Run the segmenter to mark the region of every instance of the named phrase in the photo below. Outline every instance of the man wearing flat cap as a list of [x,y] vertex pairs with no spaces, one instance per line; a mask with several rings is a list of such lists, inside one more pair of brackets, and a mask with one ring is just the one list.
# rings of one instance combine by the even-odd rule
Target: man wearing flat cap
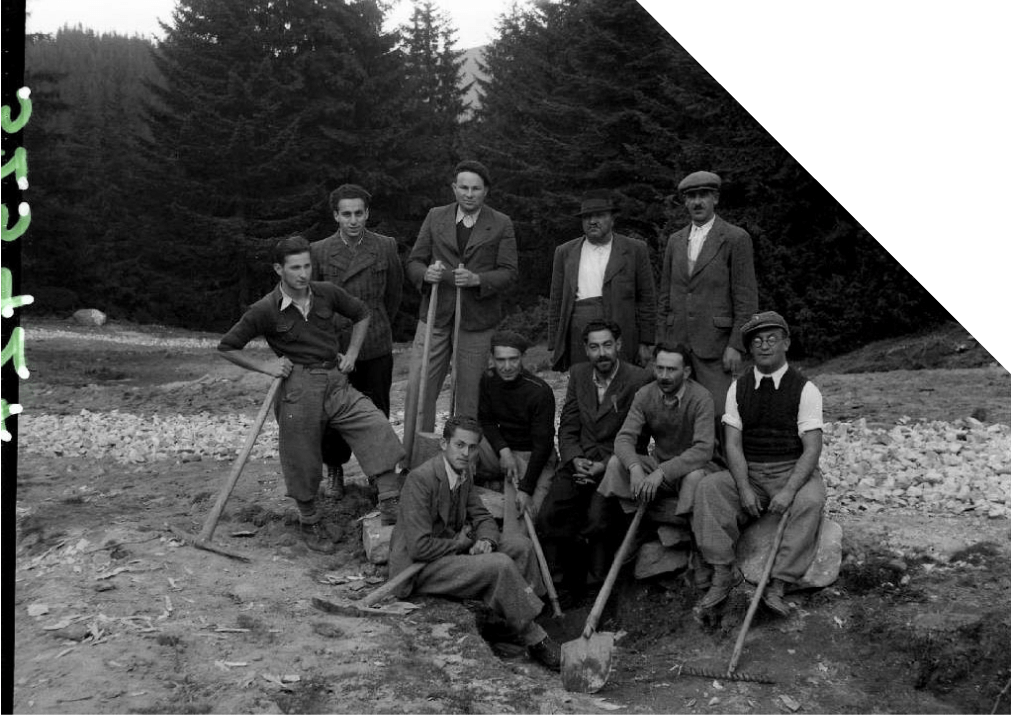
[[[478,161],[467,160],[459,163],[453,171],[451,186],[456,199],[455,203],[431,209],[423,223],[406,263],[407,278],[422,294],[418,324],[412,350],[405,399],[405,425],[406,447],[416,431],[430,432],[434,430],[436,401],[452,358],[458,367],[456,413],[476,418],[479,381],[488,363],[489,341],[502,316],[501,298],[517,279],[517,249],[512,221],[508,216],[487,206],[485,202],[491,183],[488,169]],[[421,367],[431,289],[432,284],[438,284],[437,305],[431,341],[429,371],[421,426],[415,425],[418,408]],[[461,290],[460,330],[456,350],[460,354],[452,357],[457,288]]]
[[607,191],[592,191],[584,196],[578,215],[582,222],[584,235],[558,246],[554,254],[548,318],[548,344],[552,354],[552,368],[561,372],[573,364],[587,360],[582,335],[583,328],[590,320],[599,319],[616,322],[624,335],[623,359],[637,365],[647,365],[655,339],[656,290],[647,247],[644,242],[613,232],[617,209],[612,194]]
[[551,487],[557,461],[554,443],[555,398],[552,390],[545,381],[531,373],[523,364],[523,356],[528,347],[527,341],[517,333],[510,331],[498,331],[490,338],[493,368],[485,373],[480,381],[478,416],[485,437],[480,445],[478,473],[480,481],[502,480],[504,485],[504,534],[523,530],[523,512],[527,511],[534,519]]
[[762,596],[763,604],[782,617],[791,611],[783,596],[787,587],[803,578],[816,553],[826,491],[818,465],[822,446],[822,397],[815,385],[787,363],[786,354],[791,342],[788,324],[780,314],[770,311],[753,315],[740,330],[754,362],[754,369],[732,382],[727,394],[723,419],[728,470],[706,475],[696,487],[692,523],[694,535],[703,560],[714,569],[708,590],[696,606],[709,610],[722,602],[741,579],[735,567],[735,547],[745,523],[765,512],[788,516],[769,582]]
[[667,246],[662,271],[659,304],[659,339],[686,345],[690,349],[692,373],[695,380],[709,390],[714,400],[715,416],[720,419],[728,386],[740,370],[745,349],[739,328],[757,311],[757,291],[751,238],[746,231],[725,221],[715,213],[721,186],[721,177],[709,171],[698,171],[685,176],[678,188],[692,222],[671,236]]

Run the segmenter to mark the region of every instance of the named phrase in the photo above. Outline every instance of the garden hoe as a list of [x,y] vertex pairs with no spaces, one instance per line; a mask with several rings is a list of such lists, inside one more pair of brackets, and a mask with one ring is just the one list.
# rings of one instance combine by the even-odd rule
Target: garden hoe
[[561,651],[561,672],[563,684],[568,691],[594,693],[600,690],[607,682],[611,669],[612,654],[614,646],[614,635],[610,632],[594,632],[623,563],[631,547],[648,503],[641,501],[588,617],[581,637],[563,644]]
[[182,530],[170,526],[170,530],[179,538],[195,547],[250,563],[249,557],[226,550],[212,544],[211,539],[225,505],[234,488],[255,444],[257,438],[272,406],[283,379],[281,376],[274,378],[242,448],[221,488],[216,501],[206,519],[199,535],[195,537]]

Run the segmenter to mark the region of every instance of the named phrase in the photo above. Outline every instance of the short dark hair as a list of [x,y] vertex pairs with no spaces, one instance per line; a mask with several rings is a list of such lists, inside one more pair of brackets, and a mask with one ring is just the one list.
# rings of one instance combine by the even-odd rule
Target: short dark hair
[[337,211],[339,202],[344,199],[362,199],[364,206],[368,211],[370,205],[371,197],[370,193],[362,187],[356,184],[343,184],[331,192],[329,199],[330,206],[333,211]]
[[526,338],[517,332],[508,330],[498,330],[492,336],[490,340],[490,353],[494,353],[496,347],[509,347],[519,350],[522,355],[526,353],[530,345]]
[[480,439],[483,435],[482,427],[478,420],[473,417],[465,415],[454,415],[445,422],[443,430],[443,438],[449,440],[455,434],[456,430],[461,429],[476,433]]
[[656,344],[653,350],[653,357],[656,358],[660,352],[676,353],[682,356],[684,366],[690,365],[690,351],[688,347],[681,343],[663,342],[665,341]]
[[294,234],[278,241],[275,245],[273,253],[275,263],[283,266],[288,256],[306,252],[310,252],[310,244],[301,234]]
[[452,180],[456,182],[458,175],[463,172],[469,172],[474,173],[480,176],[484,182],[485,188],[489,189],[492,185],[488,169],[481,163],[475,160],[465,160],[458,163],[454,170]]
[[586,324],[581,333],[582,339],[585,344],[587,343],[590,333],[598,331],[606,330],[610,332],[615,340],[619,340],[622,334],[620,326],[614,321],[603,319],[593,319]]

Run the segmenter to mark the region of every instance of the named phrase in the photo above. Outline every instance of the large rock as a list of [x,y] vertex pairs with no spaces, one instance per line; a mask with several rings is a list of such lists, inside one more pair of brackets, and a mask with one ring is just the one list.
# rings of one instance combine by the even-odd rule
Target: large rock
[[89,326],[101,326],[105,324],[107,320],[107,315],[97,309],[80,309],[73,314],[73,320],[80,325]]
[[638,552],[634,573],[635,579],[643,579],[683,569],[688,563],[689,553],[687,548],[666,547],[659,541],[651,541],[641,546]]
[[[760,580],[765,562],[774,538],[779,520],[779,516],[768,513],[747,527],[743,532],[736,548],[737,561],[746,580],[755,584]],[[796,584],[796,588],[822,588],[834,582],[838,578],[842,557],[842,528],[836,523],[824,518],[820,532],[820,540],[815,558],[801,581]]]

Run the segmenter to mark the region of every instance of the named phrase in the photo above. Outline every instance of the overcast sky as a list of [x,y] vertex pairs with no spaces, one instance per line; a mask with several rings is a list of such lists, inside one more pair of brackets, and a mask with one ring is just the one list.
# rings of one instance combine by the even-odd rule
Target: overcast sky
[[[26,0],[27,20],[27,33],[38,32],[52,33],[65,25],[80,25],[98,32],[115,32],[128,35],[161,36],[158,20],[169,21],[175,0],[121,0],[117,1],[69,0]],[[434,0],[436,5],[449,15],[453,24],[458,28],[458,47],[462,49],[488,44],[494,38],[497,17],[510,7],[510,0]],[[411,3],[406,0],[399,0],[389,18],[392,27],[406,22],[411,12]]]

